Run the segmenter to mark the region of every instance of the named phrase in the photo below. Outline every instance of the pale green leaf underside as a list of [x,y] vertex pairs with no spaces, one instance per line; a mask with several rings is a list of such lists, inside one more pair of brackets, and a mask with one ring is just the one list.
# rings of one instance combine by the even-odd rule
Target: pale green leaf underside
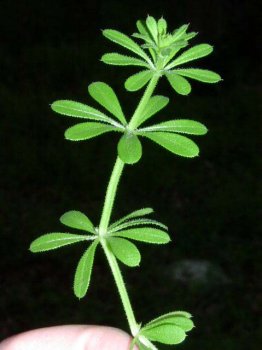
[[154,74],[153,72],[149,70],[144,70],[146,71],[142,71],[131,76],[125,81],[125,88],[129,91],[136,91],[140,89],[146,85],[153,75]]
[[177,69],[170,71],[175,73],[195,80],[197,80],[206,83],[216,83],[222,80],[220,75],[212,71],[203,69],[191,68],[187,68],[189,69]]
[[133,134],[125,133],[121,138],[118,143],[118,154],[120,158],[124,163],[129,164],[133,164],[139,161],[142,155],[142,146],[140,141],[137,136]]
[[154,212],[155,211],[151,208],[147,207],[148,208],[142,208],[134,211],[121,218],[110,225],[109,228],[110,230],[119,225],[123,222],[124,222],[130,219],[143,216],[148,215]]
[[47,251],[59,248],[68,245],[82,241],[85,241],[94,239],[94,236],[81,235],[77,235],[75,234],[55,232],[56,233],[51,233],[45,234],[36,239],[31,243],[29,250],[34,253]]
[[139,124],[137,126],[141,125],[143,123],[161,110],[168,104],[169,100],[167,97],[159,95],[154,95],[156,96],[151,97],[148,102],[143,111],[141,114],[141,116],[137,124]]
[[103,35],[110,40],[118,44],[135,53],[146,60],[148,60],[149,59],[145,52],[141,49],[139,45],[126,35],[118,31],[110,29],[105,29],[107,30],[103,30]]
[[208,55],[213,51],[213,47],[211,45],[207,44],[200,44],[195,46],[194,46],[189,49],[185,51],[178,57],[167,66],[167,69],[170,69],[176,66],[204,57]]
[[175,345],[180,343],[184,341],[186,336],[185,332],[181,328],[171,324],[164,324],[152,328],[143,330],[141,333],[149,339],[153,341],[156,341],[165,344],[171,345]]
[[199,149],[197,145],[191,140],[184,136],[172,133],[164,132],[148,132],[143,135],[144,136],[150,139],[171,152],[178,155],[191,158],[197,156],[199,153]]
[[191,331],[194,327],[194,325],[193,321],[189,318],[182,316],[172,314],[169,314],[161,316],[160,317],[146,324],[143,328],[144,329],[149,329],[156,326],[164,324],[172,324],[181,328],[186,332],[187,332]]
[[191,91],[191,86],[189,82],[183,77],[177,74],[173,73],[169,71],[170,72],[166,72],[165,74],[170,84],[175,91],[179,94],[184,95],[188,95]]
[[95,230],[94,226],[90,220],[86,215],[79,211],[72,210],[63,214],[60,218],[60,222],[65,225],[69,227],[78,229],[90,232],[91,233],[96,233]]
[[110,118],[103,113],[98,110],[91,107],[82,103],[69,100],[58,100],[51,104],[51,109],[57,113],[67,116],[86,119],[95,120],[102,122],[105,122],[114,125],[116,124],[116,121]]
[[124,264],[131,267],[134,267],[139,265],[141,260],[141,256],[139,251],[135,245],[129,241],[123,238],[118,238],[110,237],[108,241],[110,246],[113,253],[116,257],[119,260]]
[[65,137],[67,140],[76,141],[80,141],[89,139],[111,131],[118,131],[122,130],[105,124],[92,122],[86,122],[84,123],[80,123],[73,126],[67,129],[65,133]]
[[103,82],[94,82],[89,85],[88,88],[89,93],[92,97],[94,99],[101,105],[116,117],[122,124],[126,125],[126,120],[122,110],[121,106],[117,97],[113,89],[107,84]]
[[141,228],[135,228],[114,233],[113,236],[127,238],[147,243],[156,244],[165,244],[169,242],[170,238],[168,234],[164,231],[157,229],[149,227],[145,227]]
[[141,219],[136,219],[128,221],[116,226],[112,229],[109,229],[109,233],[111,233],[119,231],[124,229],[128,227],[136,226],[141,225],[153,225],[158,226],[166,230],[168,230],[168,227],[165,225],[155,220],[140,218]]
[[104,63],[112,65],[121,66],[136,66],[149,67],[148,63],[140,59],[124,55],[117,53],[106,53],[108,54],[104,54],[101,59]]
[[137,135],[141,135],[149,131],[158,131],[169,132],[182,133],[196,135],[202,135],[206,134],[208,130],[207,129],[202,123],[193,120],[183,119],[178,119],[174,120],[171,120],[167,121],[157,124],[146,127],[138,130]]
[[80,299],[84,297],[88,289],[90,283],[91,275],[93,267],[94,257],[96,249],[98,243],[99,242],[95,241],[90,246],[83,255],[80,260],[77,267],[74,280],[74,292],[76,296]]

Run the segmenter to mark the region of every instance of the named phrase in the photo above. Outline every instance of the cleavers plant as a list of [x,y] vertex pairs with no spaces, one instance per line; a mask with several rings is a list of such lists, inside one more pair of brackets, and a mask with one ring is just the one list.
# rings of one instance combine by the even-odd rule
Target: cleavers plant
[[208,129],[197,121],[185,119],[174,119],[151,125],[143,125],[170,102],[167,97],[153,94],[161,77],[166,77],[171,86],[178,94],[187,95],[192,91],[188,78],[207,83],[218,83],[222,78],[216,73],[205,69],[182,67],[186,63],[207,56],[213,51],[213,46],[206,44],[198,44],[179,53],[189,45],[189,40],[195,37],[197,33],[188,31],[188,25],[184,25],[170,33],[167,32],[167,23],[163,17],[157,21],[149,15],[145,21],[139,20],[137,24],[138,33],[131,35],[142,41],[141,46],[128,36],[118,31],[110,29],[103,30],[103,34],[106,38],[132,52],[136,57],[113,52],[104,54],[101,59],[105,64],[120,66],[136,66],[143,69],[125,80],[125,88],[129,91],[136,91],[146,86],[144,93],[131,118],[127,120],[120,103],[113,89],[105,82],[92,82],[87,89],[91,97],[107,111],[105,112],[82,103],[69,100],[55,101],[51,106],[52,110],[61,115],[84,119],[65,131],[65,139],[72,141],[83,141],[108,132],[114,131],[122,134],[117,146],[117,158],[108,185],[99,225],[95,226],[84,213],[74,210],[69,211],[60,217],[60,222],[67,227],[78,230],[79,233],[56,232],[44,234],[32,242],[30,248],[31,252],[42,252],[79,242],[90,244],[79,261],[74,278],[74,293],[80,299],[86,295],[90,282],[95,255],[98,246],[102,247],[111,269],[120,296],[133,338],[131,349],[136,345],[142,350],[157,349],[153,342],[174,345],[182,342],[187,334],[194,326],[190,313],[183,311],[174,311],[160,316],[145,324],[141,324],[136,320],[119,266],[119,262],[131,267],[139,266],[141,258],[138,248],[132,241],[154,244],[165,244],[171,241],[165,225],[146,216],[154,211],[150,208],[138,209],[112,223],[111,216],[118,186],[125,164],[133,164],[139,161],[142,156],[142,145],[140,139],[147,138],[173,153],[180,156],[191,158],[199,155],[199,149],[195,142],[183,134],[204,135]]

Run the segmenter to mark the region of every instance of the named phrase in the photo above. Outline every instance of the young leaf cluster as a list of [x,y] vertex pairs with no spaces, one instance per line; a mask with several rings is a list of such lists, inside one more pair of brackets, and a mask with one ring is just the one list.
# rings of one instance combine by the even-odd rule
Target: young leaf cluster
[[137,344],[140,350],[144,350],[157,349],[151,342],[156,342],[168,345],[176,345],[184,341],[186,337],[186,333],[190,331],[194,328],[194,324],[191,319],[192,315],[187,312],[183,311],[175,311],[163,315],[149,322],[142,327],[140,329],[133,341],[133,345]]
[[97,247],[101,241],[106,241],[107,247],[119,261],[130,267],[134,267],[139,265],[141,260],[141,256],[139,251],[135,244],[129,240],[152,244],[165,244],[169,242],[170,238],[167,232],[167,227],[163,224],[155,220],[144,217],[154,211],[150,208],[144,208],[135,211],[118,220],[110,225],[106,234],[101,234],[88,217],[83,212],[72,210],[67,212],[60,217],[60,222],[66,226],[83,232],[79,234],[64,232],[55,232],[44,234],[32,242],[30,246],[31,252],[35,253],[53,250],[75,243],[82,242],[88,242],[89,244],[81,258],[77,266],[74,279],[74,293],[78,298],[82,298],[86,295],[90,282]]
[[183,25],[171,33],[167,32],[167,22],[162,18],[157,21],[149,15],[145,21],[137,20],[137,26],[138,32],[131,35],[145,43],[141,46],[136,43],[133,39],[118,31],[110,29],[105,29],[102,34],[110,40],[130,51],[139,57],[127,56],[116,52],[104,54],[101,59],[106,64],[121,66],[138,66],[143,67],[143,70],[129,77],[125,82],[125,88],[129,91],[137,91],[146,85],[153,76],[165,76],[174,90],[179,94],[184,95],[188,95],[191,91],[191,85],[187,78],[206,83],[218,83],[221,79],[220,75],[212,71],[205,69],[180,66],[208,55],[214,50],[211,45],[204,43],[196,45],[184,51],[179,55],[180,50],[186,48],[189,44],[189,40],[195,37],[198,33],[194,32],[189,33],[187,32],[189,25]]

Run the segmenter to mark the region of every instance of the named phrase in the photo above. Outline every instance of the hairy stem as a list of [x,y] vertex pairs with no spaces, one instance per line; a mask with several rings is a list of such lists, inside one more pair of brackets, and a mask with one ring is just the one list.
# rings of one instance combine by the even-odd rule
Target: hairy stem
[[137,333],[139,329],[139,325],[137,324],[131,303],[126,288],[119,266],[115,257],[111,250],[108,246],[108,243],[103,239],[102,238],[101,243],[112,271],[115,282],[123,305],[124,309],[132,335],[135,336]]
[[[108,261],[120,296],[126,315],[132,335],[135,337],[140,327],[136,321],[129,297],[126,288],[118,263],[107,242],[106,237],[117,190],[117,189],[124,166],[124,162],[118,157],[117,158],[108,185],[106,195],[99,227],[99,231],[100,241]],[[148,101],[152,95],[160,76],[154,75],[150,81],[141,100],[140,101],[129,124],[129,128],[136,128],[136,124]]]
[[102,236],[106,234],[107,230],[109,224],[112,211],[115,198],[118,184],[124,167],[124,162],[118,157],[117,157],[111,176],[107,189],[105,200],[99,227],[99,234],[102,235]]
[[157,84],[160,77],[160,75],[155,74],[151,79],[145,91],[143,96],[134,113],[129,123],[129,128],[131,129],[135,129],[137,126],[137,124],[141,115],[142,114],[145,107],[153,93],[154,90]]

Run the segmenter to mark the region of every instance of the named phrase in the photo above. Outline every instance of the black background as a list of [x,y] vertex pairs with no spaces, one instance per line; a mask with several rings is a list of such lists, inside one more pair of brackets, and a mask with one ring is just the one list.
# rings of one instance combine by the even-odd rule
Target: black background
[[[48,105],[56,99],[72,99],[93,104],[87,93],[88,84],[97,80],[105,81],[113,86],[121,101],[126,115],[131,115],[142,93],[127,93],[123,87],[124,80],[138,69],[108,66],[99,61],[102,53],[122,50],[102,36],[101,29],[113,28],[129,34],[134,33],[136,20],[145,18],[148,13],[158,18],[165,16],[171,30],[189,22],[192,30],[200,33],[191,43],[207,42],[215,46],[214,54],[195,63],[197,67],[213,69],[222,75],[224,81],[215,85],[192,82],[193,92],[187,97],[177,96],[163,80],[156,91],[171,98],[163,118],[192,118],[205,123],[209,130],[207,136],[197,139],[202,155],[193,160],[179,158],[150,143],[145,141],[143,159],[136,166],[127,166],[121,181],[114,211],[114,218],[146,205],[154,207],[157,218],[168,224],[173,240],[167,247],[140,246],[143,257],[141,269],[122,269],[138,320],[145,322],[161,313],[176,309],[184,309],[193,313],[197,327],[179,348],[184,349],[259,349],[259,309],[262,305],[259,290],[259,222],[258,218],[259,194],[258,178],[259,172],[259,67],[258,2],[229,0],[169,1],[49,1],[2,1],[0,19],[1,51],[0,60],[2,76],[0,84],[1,124],[1,193],[0,200],[1,242],[0,251],[1,255],[0,330],[2,339],[12,334],[33,328],[68,323],[84,323],[107,324],[128,330],[119,299],[108,268],[101,252],[97,255],[91,287],[86,298],[79,302],[73,295],[71,286],[74,270],[83,248],[78,245],[45,254],[33,255],[27,250],[31,241],[42,233],[63,230],[58,219],[63,212],[72,209],[84,211],[97,224],[107,183],[116,155],[117,136],[110,134],[82,143],[71,143],[64,140],[63,131],[75,122],[53,114]],[[173,279],[174,263],[184,259],[207,261],[220,269],[227,278],[227,282],[213,280],[203,283],[182,283]]]

